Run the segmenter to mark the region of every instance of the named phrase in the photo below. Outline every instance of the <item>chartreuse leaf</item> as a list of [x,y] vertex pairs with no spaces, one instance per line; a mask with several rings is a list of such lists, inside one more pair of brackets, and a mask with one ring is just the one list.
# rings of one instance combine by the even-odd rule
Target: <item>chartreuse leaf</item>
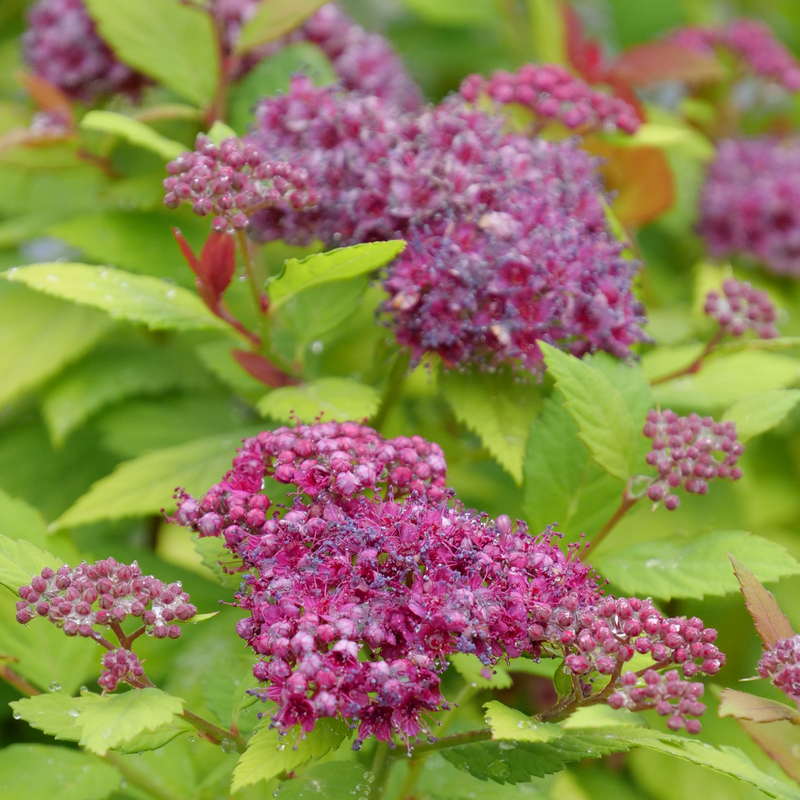
[[490,24],[497,22],[497,9],[491,0],[475,0],[469,3],[464,3],[457,0],[439,0],[433,3],[422,0],[404,0],[404,4],[425,19],[437,25],[459,26],[470,26]]
[[103,408],[130,396],[158,394],[172,388],[201,386],[209,381],[195,361],[187,359],[186,352],[173,347],[148,347],[136,342],[127,342],[99,348],[84,359],[46,393],[41,409],[55,446],[61,446],[70,432]]
[[188,100],[202,106],[208,106],[214,98],[220,74],[220,52],[216,42],[211,15],[199,8],[167,0],[86,0],[88,11],[97,24],[101,36],[111,47],[122,61],[160,82]]
[[673,406],[702,413],[728,407],[738,401],[755,394],[769,392],[796,384],[800,378],[800,360],[769,352],[749,350],[711,359],[696,374],[671,380],[654,387],[654,399],[663,406]]
[[272,308],[277,309],[292,296],[301,291],[323,284],[348,279],[372,272],[384,266],[397,256],[405,247],[405,241],[388,241],[362,244],[315,254],[301,260],[288,259],[281,274],[269,283],[268,290]]
[[146,731],[152,732],[161,727],[171,725],[174,716],[182,713],[184,701],[152,687],[102,696],[86,692],[76,699],[60,692],[47,693],[11,703],[14,712],[34,727],[60,740],[76,741],[89,750],[100,755],[136,738]]
[[492,731],[492,741],[539,742],[549,742],[559,738],[564,735],[564,730],[557,725],[544,722],[537,722],[530,717],[515,709],[510,708],[497,701],[490,701],[484,705],[485,715],[485,721]]
[[131,144],[148,150],[157,154],[165,160],[172,160],[187,149],[181,144],[166,138],[144,123],[130,117],[110,111],[92,110],[80,121],[80,127],[86,130],[97,131],[121,137]]
[[61,560],[44,550],[23,539],[14,540],[0,534],[0,584],[17,594],[20,587],[29,583],[33,577],[40,574],[45,567],[56,569],[64,564]]
[[728,555],[745,599],[745,605],[753,620],[756,630],[766,650],[772,648],[779,639],[790,638],[794,637],[794,632],[787,618],[783,613],[774,596],[765,588],[751,571],[736,556]]
[[260,4],[252,18],[243,26],[239,40],[235,47],[235,53],[242,54],[254,47],[274,40],[297,27],[309,16],[324,4],[325,0],[270,0],[270,2]]
[[541,393],[534,383],[517,383],[511,373],[486,374],[481,372],[465,373],[450,371],[440,375],[439,384],[457,419],[476,433],[494,458],[509,472],[518,484],[522,484],[524,455],[531,424],[540,412],[542,405]]
[[180,330],[225,328],[224,324],[207,309],[196,295],[185,289],[149,276],[138,275],[113,268],[74,263],[51,263],[14,268],[5,274],[8,280],[22,283],[38,291],[105,311],[113,318],[142,323],[152,330]]
[[171,498],[178,485],[190,493],[199,494],[217,481],[230,467],[235,451],[244,436],[252,432],[243,430],[220,436],[209,437],[166,449],[149,453],[119,465],[112,474],[100,480],[53,524],[54,529],[78,526],[98,521],[157,513],[171,504]]
[[21,287],[0,286],[0,407],[5,405],[40,385],[90,349],[109,328],[108,318],[98,312],[25,290]]
[[121,775],[114,768],[100,759],[73,749],[56,746],[25,744],[15,744],[0,750],[0,796],[5,800],[88,800],[101,800],[121,787]]
[[312,731],[301,738],[299,726],[289,731],[282,738],[276,728],[261,727],[250,740],[246,751],[240,758],[234,769],[231,789],[232,793],[263,780],[267,781],[285,772],[290,772],[313,758],[317,759],[340,746],[350,733],[348,727],[339,719],[319,719]]
[[335,761],[314,766],[303,772],[301,776],[281,784],[279,795],[282,800],[310,800],[314,798],[325,798],[325,800],[353,800],[357,797],[362,797],[369,793],[369,781],[364,767],[358,763]]
[[732,421],[736,423],[737,436],[740,441],[745,442],[779,425],[795,407],[800,399],[800,390],[774,390],[742,399],[729,408],[725,413],[723,419]]
[[507,670],[499,664],[490,668],[483,665],[476,655],[464,653],[455,653],[447,657],[449,662],[464,680],[473,686],[482,689],[503,689],[510,688],[513,682]]
[[122,754],[138,754],[154,750],[158,750],[182,735],[195,732],[195,728],[181,716],[174,715],[170,723],[161,726],[152,731],[146,730],[112,748],[115,752]]
[[203,678],[203,696],[207,706],[224,728],[230,728],[231,724],[236,722],[236,718],[242,709],[255,702],[257,698],[247,694],[247,690],[256,686],[257,682],[253,675],[253,660],[244,651],[225,648],[218,651]]
[[239,573],[233,574],[224,571],[222,564],[229,566],[234,559],[228,551],[224,549],[222,541],[216,537],[210,537],[196,538],[194,544],[196,552],[200,554],[203,564],[211,570],[219,583],[228,588],[234,590],[238,589],[242,581],[242,577]]
[[579,429],[579,438],[586,444],[594,459],[609,474],[626,481],[636,469],[636,458],[637,442],[634,422],[629,409],[622,395],[601,371],[573,356],[564,353],[540,341],[548,369],[556,380],[556,388],[564,395],[566,409],[570,412]]
[[291,386],[272,390],[258,402],[257,407],[261,414],[280,422],[289,422],[294,415],[305,421],[311,421],[323,414],[329,419],[334,420],[360,419],[371,416],[377,411],[381,396],[373,387],[345,378],[330,377],[308,382],[299,386]]
[[776,701],[728,688],[724,688],[720,695],[719,717],[729,716],[759,723],[765,723],[786,720],[790,721],[794,724],[800,724],[800,712],[796,707],[792,707]]
[[679,534],[617,550],[606,556],[598,555],[594,560],[594,564],[601,574],[627,593],[650,595],[667,600],[674,598],[690,598],[701,599],[707,595],[723,595],[737,590],[737,583],[729,565],[727,554],[732,553],[749,565],[759,580],[775,581],[782,577],[800,573],[800,564],[778,543],[741,531],[718,531],[706,534]]
[[620,504],[625,483],[621,480],[607,473],[594,461],[588,448],[578,437],[578,427],[569,412],[560,404],[560,395],[545,400],[542,412],[531,427],[524,467],[524,505],[525,517],[532,531],[541,532],[547,525],[558,523],[559,528],[572,541],[584,532],[590,538],[601,529]]

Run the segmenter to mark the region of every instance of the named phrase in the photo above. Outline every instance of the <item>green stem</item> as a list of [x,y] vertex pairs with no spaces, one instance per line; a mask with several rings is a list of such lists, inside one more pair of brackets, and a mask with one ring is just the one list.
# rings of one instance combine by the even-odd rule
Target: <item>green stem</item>
[[623,495],[623,501],[614,514],[608,521],[598,534],[587,544],[580,555],[581,560],[585,560],[590,553],[594,550],[613,529],[616,525],[624,516],[627,512],[640,498],[631,496],[626,489]]
[[373,428],[380,431],[389,413],[399,397],[409,370],[410,356],[407,351],[402,351],[397,354],[386,384],[379,409],[369,423]]
[[697,358],[688,366],[651,381],[651,386],[655,386],[683,376],[696,373],[702,366],[704,360],[714,351],[724,338],[726,332],[721,326]]
[[246,272],[257,307],[260,315],[265,315],[269,309],[269,298],[263,288],[263,282],[260,278],[258,269],[253,256],[251,243],[246,233],[242,230],[237,230],[235,234]]
[[491,740],[492,736],[492,731],[488,728],[484,728],[456,734],[440,738],[434,742],[415,747],[414,751],[414,758],[418,758],[445,749],[478,742]]
[[103,758],[118,771],[124,779],[137,788],[151,795],[159,800],[179,800],[179,798],[163,788],[161,784],[157,783],[147,776],[134,766],[132,761],[124,759],[113,753],[109,752]]
[[389,746],[387,742],[379,741],[376,748],[371,769],[373,776],[373,780],[370,790],[370,800],[381,800],[385,793],[386,785],[393,763]]

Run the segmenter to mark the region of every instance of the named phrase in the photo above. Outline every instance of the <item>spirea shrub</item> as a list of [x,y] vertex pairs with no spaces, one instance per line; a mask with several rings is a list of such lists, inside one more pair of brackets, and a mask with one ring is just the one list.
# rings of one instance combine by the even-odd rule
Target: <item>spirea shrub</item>
[[741,336],[748,330],[752,330],[758,338],[767,339],[775,338],[780,335],[775,324],[778,317],[777,311],[767,292],[754,289],[748,282],[728,279],[722,284],[722,293],[713,290],[707,294],[704,306],[704,312],[717,321],[724,332],[737,337]]
[[390,296],[384,307],[398,339],[418,361],[426,352],[437,352],[448,366],[516,361],[531,370],[542,364],[537,340],[556,343],[577,355],[602,349],[624,359],[633,344],[644,339],[642,310],[630,289],[638,264],[622,257],[622,246],[608,231],[602,203],[602,189],[591,158],[572,142],[557,143],[505,132],[502,116],[492,115],[455,98],[415,115],[397,115],[374,97],[314,87],[308,79],[297,78],[287,95],[264,100],[257,111],[258,128],[250,138],[267,155],[306,169],[319,201],[309,212],[277,207],[254,215],[253,232],[262,241],[281,238],[302,244],[316,238],[333,246],[402,236],[409,245],[390,269],[385,284]]
[[765,651],[758,664],[758,674],[763,678],[768,679],[787,696],[796,702],[800,699],[800,635],[795,637],[777,640],[771,649]]

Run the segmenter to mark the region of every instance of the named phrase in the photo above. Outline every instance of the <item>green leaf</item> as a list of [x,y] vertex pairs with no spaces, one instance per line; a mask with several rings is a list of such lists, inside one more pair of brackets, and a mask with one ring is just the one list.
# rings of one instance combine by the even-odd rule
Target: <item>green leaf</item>
[[650,595],[667,600],[674,598],[702,598],[707,595],[723,595],[737,590],[737,582],[729,566],[727,554],[732,553],[749,564],[760,581],[775,581],[782,577],[800,573],[800,564],[777,543],[742,531],[719,531],[709,534],[679,534],[617,550],[606,556],[598,555],[593,563],[603,576],[627,593]]
[[493,24],[497,21],[497,10],[492,0],[474,0],[468,3],[459,2],[459,0],[437,0],[437,2],[426,2],[426,0],[404,0],[404,4],[429,22],[438,25],[465,27]]
[[231,351],[239,346],[239,342],[234,342],[229,337],[202,344],[196,348],[197,356],[204,365],[224,384],[243,396],[254,401],[263,396],[264,385],[246,373],[231,355]]
[[355,800],[355,797],[362,796],[370,790],[364,767],[357,763],[336,761],[313,766],[298,777],[281,783],[279,795],[282,800],[348,800]]
[[338,77],[329,59],[320,48],[309,42],[297,42],[283,47],[275,54],[256,65],[246,76],[231,87],[229,95],[228,119],[232,128],[242,136],[247,132],[254,120],[253,110],[260,98],[288,91],[292,76],[300,72],[311,78],[315,86],[329,85],[337,82]]
[[16,594],[21,586],[29,584],[33,577],[40,574],[45,567],[56,569],[64,563],[50,553],[39,548],[24,539],[14,540],[0,534],[0,584]]
[[186,352],[175,347],[148,347],[133,341],[97,349],[74,368],[46,393],[42,406],[42,412],[55,446],[61,446],[69,434],[101,409],[131,396],[159,394],[171,388],[184,387],[200,387],[209,382],[192,359],[187,359]]
[[659,346],[642,356],[641,365],[645,378],[649,381],[657,380],[687,367],[693,363],[702,353],[704,349],[703,343],[672,346]]
[[16,287],[2,286],[0,290],[0,375],[4,376],[0,384],[0,408],[36,388],[86,352],[106,333],[109,327],[108,319],[95,311],[83,308]]
[[538,415],[542,407],[541,393],[534,383],[518,383],[510,372],[488,374],[483,372],[465,373],[450,371],[441,375],[439,384],[445,397],[453,409],[456,418],[476,433],[494,458],[507,470],[518,484],[522,484],[524,453],[531,425]]
[[73,263],[51,263],[14,268],[5,274],[8,280],[22,283],[38,291],[106,311],[112,318],[142,323],[152,330],[224,329],[225,325],[208,310],[196,295],[185,289],[148,276],[138,275],[113,268]]
[[771,649],[779,639],[791,638],[795,635],[791,625],[781,610],[774,596],[765,588],[751,571],[735,556],[729,555],[730,560],[745,600],[745,605],[753,620],[757,632],[762,641],[765,649]]
[[15,744],[0,750],[0,795],[6,800],[102,800],[121,787],[121,776],[112,766],[93,756],[71,749],[56,746],[25,744]]
[[58,740],[77,742],[81,736],[80,723],[82,712],[92,704],[103,702],[102,696],[85,691],[80,697],[73,697],[62,691],[54,691],[19,700],[9,704],[17,716],[33,727]]
[[566,50],[567,38],[563,10],[558,0],[527,0],[528,15],[530,20],[531,36],[536,61],[564,65],[568,65],[568,58]]
[[512,747],[505,741],[487,741],[445,749],[440,752],[447,760],[459,769],[481,780],[491,780],[500,784],[527,782],[533,777],[543,777],[563,770],[568,763],[589,758],[597,758],[616,752],[629,750],[630,746],[615,735],[608,735],[608,729],[598,731],[586,730],[567,731],[560,737],[549,741],[527,742],[518,742]]
[[248,743],[248,748],[238,761],[234,770],[231,788],[232,793],[263,780],[267,781],[285,772],[290,772],[312,759],[317,759],[340,746],[350,733],[349,729],[342,721],[335,719],[319,719],[312,731],[301,738],[299,726],[287,732],[282,738],[276,729],[264,727],[257,731]]
[[556,380],[556,386],[565,398],[565,406],[577,424],[580,438],[587,446],[596,462],[611,475],[626,481],[636,469],[636,432],[631,414],[621,394],[601,371],[544,343],[540,343],[548,369]]
[[243,651],[224,648],[216,653],[203,678],[203,696],[207,706],[223,727],[228,728],[234,723],[241,709],[255,702],[256,698],[246,694],[247,690],[255,687],[258,683],[253,675],[253,658]]
[[546,399],[542,413],[531,427],[524,469],[524,507],[525,517],[533,533],[541,532],[548,525],[558,522],[560,530],[573,542],[584,532],[590,538],[599,531],[620,505],[625,483],[601,469],[594,461],[588,448],[578,438],[578,427],[569,412],[555,399]]
[[463,679],[473,686],[482,689],[506,689],[512,686],[513,682],[507,670],[499,664],[490,668],[483,665],[476,655],[464,653],[455,653],[448,656],[448,661]]
[[87,749],[103,756],[107,751],[133,739],[144,731],[154,731],[160,727],[171,723],[174,715],[182,713],[184,701],[155,688],[132,689],[124,693],[107,695],[100,701],[87,704],[76,719],[81,731],[79,743]]
[[183,145],[167,138],[158,133],[149,126],[131,117],[109,111],[92,110],[88,112],[79,124],[82,129],[96,131],[121,137],[131,144],[146,149],[159,155],[166,161],[174,159],[187,150]]
[[153,514],[171,505],[171,497],[178,486],[195,495],[205,491],[229,469],[236,449],[248,430],[198,440],[182,445],[146,454],[118,466],[112,474],[100,480],[53,524],[53,529],[72,527],[98,521]]
[[295,415],[305,422],[313,421],[317,417],[324,414],[326,419],[339,421],[358,420],[372,416],[377,411],[381,397],[373,387],[358,383],[350,379],[330,377],[308,382],[299,386],[285,387],[273,390],[259,401],[257,407],[260,413],[279,422],[290,422]]
[[220,54],[216,42],[211,15],[198,8],[168,0],[86,0],[87,9],[97,24],[100,36],[108,43],[122,61],[160,82],[188,100],[202,106],[210,105],[215,96],[220,73]]
[[654,387],[654,399],[663,406],[673,406],[702,413],[725,408],[747,397],[791,386],[800,379],[800,360],[768,352],[750,350],[710,359],[698,373],[669,381]]
[[183,734],[195,733],[196,729],[181,716],[175,715],[170,723],[157,728],[152,731],[145,731],[129,739],[112,749],[121,754],[139,754],[150,751],[159,750]]
[[237,138],[236,132],[229,126],[220,120],[216,120],[206,134],[215,144],[219,145],[224,140],[230,138]]
[[280,275],[269,283],[268,288],[272,310],[277,309],[293,295],[303,290],[326,283],[343,280],[372,272],[384,266],[397,256],[405,247],[405,241],[390,241],[362,244],[315,254],[301,260],[288,259]]
[[639,147],[657,147],[667,149],[676,149],[693,158],[704,161],[712,158],[715,152],[713,143],[695,129],[688,126],[679,126],[647,122],[641,125],[634,135],[616,134],[603,137],[618,146],[634,148]]
[[239,40],[235,47],[235,52],[240,55],[255,47],[275,40],[297,27],[309,16],[315,12],[327,0],[272,0],[260,4],[252,18],[243,26]]
[[735,422],[739,441],[745,442],[779,425],[795,407],[800,399],[800,390],[774,390],[746,398],[737,402],[726,411],[723,419]]
[[776,701],[728,688],[724,688],[720,695],[719,716],[724,717],[729,716],[739,719],[749,720],[759,723],[764,723],[787,720],[800,725],[800,712],[796,707],[792,707]]
[[[169,226],[176,223],[161,212],[115,211],[82,214],[48,227],[47,232],[82,250],[85,257],[100,264],[106,264],[133,272],[171,279],[194,290],[194,277],[182,257]],[[199,250],[208,232],[208,222],[197,218],[191,220],[181,219],[180,230],[192,246]]]
[[497,701],[490,701],[484,705],[485,713],[485,721],[492,731],[492,741],[499,741],[504,740],[522,742],[549,742],[559,738],[564,735],[564,730],[557,725],[544,722],[537,722],[530,717],[515,709],[510,708]]
[[213,572],[219,583],[231,590],[237,590],[241,584],[243,576],[238,573],[233,574],[224,571],[221,562],[230,568],[233,558],[229,552],[224,549],[222,542],[218,537],[211,537],[195,538],[194,548],[201,556],[203,564]]

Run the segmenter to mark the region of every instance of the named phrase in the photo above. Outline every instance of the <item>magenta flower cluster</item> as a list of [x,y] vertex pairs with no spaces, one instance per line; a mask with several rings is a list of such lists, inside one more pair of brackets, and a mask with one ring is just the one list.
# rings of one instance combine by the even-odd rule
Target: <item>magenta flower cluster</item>
[[304,169],[265,160],[252,144],[242,144],[238,139],[231,137],[216,145],[205,135],[201,134],[196,137],[195,151],[182,154],[167,164],[168,177],[163,182],[166,193],[163,203],[170,208],[176,208],[183,202],[191,203],[194,213],[203,216],[214,214],[212,226],[216,232],[230,232],[247,228],[249,224],[249,215],[260,209],[284,203],[295,209],[311,206],[316,202],[315,193],[308,188],[308,175]]
[[750,328],[760,338],[768,339],[780,336],[775,324],[777,317],[777,311],[767,292],[754,289],[750,283],[730,278],[725,280],[722,286],[722,294],[716,291],[711,291],[707,294],[704,306],[704,312],[717,321],[725,332],[737,337],[742,335]]
[[[267,685],[258,695],[278,704],[272,722],[283,730],[298,724],[310,731],[319,718],[339,716],[358,729],[358,743],[370,736],[389,741],[394,734],[407,742],[431,730],[425,715],[449,707],[440,690],[440,677],[452,652],[474,653],[488,668],[506,657],[565,657],[565,669],[577,676],[583,691],[590,695],[592,674],[610,675],[615,681],[636,652],[650,654],[660,668],[678,664],[685,678],[716,673],[725,659],[713,643],[717,633],[696,620],[663,617],[648,600],[604,598],[591,569],[579,562],[577,545],[564,554],[555,544],[556,535],[550,528],[536,538],[504,515],[494,521],[445,502],[443,458],[437,446],[418,438],[385,440],[368,428],[351,423],[320,423],[264,433],[245,441],[225,479],[197,501],[184,494],[174,520],[204,535],[221,535],[246,574],[236,603],[250,613],[236,628],[259,657],[253,674]],[[259,490],[267,475],[297,487],[292,507],[267,513],[272,504]],[[416,486],[401,469],[415,473],[415,465],[426,465],[432,471]],[[351,481],[339,486],[339,475],[355,476],[368,491],[351,492]],[[411,491],[402,501],[396,495]]]
[[800,702],[800,635],[794,637],[778,640],[771,649],[765,651],[758,665],[758,672],[761,677],[772,681],[774,685],[795,702]]
[[720,257],[742,254],[761,261],[770,272],[800,277],[800,149],[795,141],[783,141],[768,137],[752,139],[731,139],[720,142],[715,160],[710,165],[700,201],[700,220],[698,229],[713,256]]
[[582,133],[599,131],[612,132],[619,130],[629,133],[635,133],[641,123],[634,108],[625,101],[594,89],[561,66],[548,64],[543,65],[526,64],[517,72],[497,71],[488,80],[479,75],[468,76],[461,84],[460,95],[469,102],[477,102],[484,94],[499,104],[518,104],[532,111],[541,122],[558,121],[570,129]]
[[103,671],[97,682],[105,691],[113,692],[120,682],[138,683],[144,674],[144,669],[137,655],[129,650],[120,648],[106,652],[102,660]]
[[151,576],[143,576],[137,562],[130,565],[120,564],[111,557],[92,564],[82,563],[73,569],[66,565],[54,570],[46,568],[27,585],[18,589],[21,600],[16,603],[18,623],[26,624],[36,617],[47,618],[69,636],[97,637],[92,625],[120,625],[129,616],[140,618],[147,632],[157,638],[179,638],[181,629],[177,622],[188,620],[196,614],[196,609],[179,582],[167,584]]
[[660,716],[668,716],[667,725],[671,730],[676,731],[685,727],[689,733],[699,733],[703,727],[696,718],[704,714],[707,707],[699,700],[704,692],[704,685],[698,682],[691,683],[681,680],[678,670],[671,670],[663,675],[650,668],[640,679],[633,671],[622,675],[620,690],[612,695],[607,702],[613,709],[626,708],[632,711],[642,711],[655,709]]
[[740,59],[754,74],[768,78],[780,84],[790,91],[800,90],[800,63],[775,37],[770,27],[765,24],[752,19],[737,19],[723,26],[707,27],[699,26],[680,29],[671,34],[670,39],[673,43],[703,53],[712,52],[716,47],[728,50]]
[[536,370],[541,364],[538,340],[556,344],[577,355],[601,349],[625,358],[632,344],[643,339],[641,308],[630,289],[639,264],[621,257],[622,246],[609,232],[604,215],[601,184],[592,158],[573,142],[555,142],[505,132],[502,115],[491,115],[456,97],[418,114],[398,114],[374,97],[313,86],[307,78],[296,78],[287,95],[263,100],[257,110],[258,128],[250,138],[267,155],[306,169],[319,199],[314,209],[297,212],[285,206],[268,209],[253,216],[252,233],[263,241],[281,238],[299,244],[320,238],[328,247],[403,237],[409,245],[389,270],[385,285],[390,297],[384,308],[399,341],[418,360],[427,352],[439,353],[447,366],[511,362]]
[[642,433],[653,441],[652,448],[646,457],[647,464],[657,469],[659,475],[648,487],[647,496],[655,502],[663,501],[667,510],[675,510],[680,504],[680,499],[672,491],[683,486],[688,493],[707,494],[709,481],[717,478],[737,480],[742,477],[742,471],[736,465],[745,448],[737,439],[736,427],[734,422],[716,422],[710,417],[701,417],[693,413],[686,417],[680,417],[673,411],[668,409],[663,412],[650,410]]
[[149,79],[118,60],[107,44],[98,35],[95,24],[88,14],[82,0],[39,0],[29,9],[27,19],[28,27],[22,38],[25,60],[35,75],[56,86],[72,99],[90,103],[99,98],[115,94],[124,94],[136,100]]

